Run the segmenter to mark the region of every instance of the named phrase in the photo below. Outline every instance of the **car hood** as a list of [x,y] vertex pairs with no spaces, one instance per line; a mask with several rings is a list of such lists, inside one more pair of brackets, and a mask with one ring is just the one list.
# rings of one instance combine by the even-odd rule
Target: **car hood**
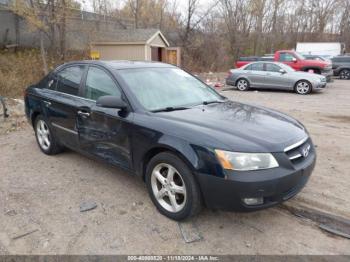
[[190,143],[194,143],[222,149],[240,152],[282,152],[284,148],[293,144],[303,139],[307,136],[307,132],[303,126],[299,122],[288,116],[278,112],[269,109],[231,101],[227,102],[194,107],[186,110],[181,110],[169,112],[156,113],[157,116],[167,122],[177,123],[172,130],[176,135],[183,137],[187,137]]

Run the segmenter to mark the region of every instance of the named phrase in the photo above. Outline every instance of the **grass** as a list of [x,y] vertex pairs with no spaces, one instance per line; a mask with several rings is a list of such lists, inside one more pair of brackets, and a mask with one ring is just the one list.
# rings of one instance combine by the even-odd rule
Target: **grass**
[[[42,61],[39,50],[37,49],[23,49],[16,52],[5,50],[0,51],[0,96],[16,98],[22,97],[25,88],[32,84],[37,83],[44,75]],[[47,55],[47,62],[50,71],[60,64],[64,62],[52,55]],[[65,61],[80,60],[87,58],[82,54],[68,54]]]

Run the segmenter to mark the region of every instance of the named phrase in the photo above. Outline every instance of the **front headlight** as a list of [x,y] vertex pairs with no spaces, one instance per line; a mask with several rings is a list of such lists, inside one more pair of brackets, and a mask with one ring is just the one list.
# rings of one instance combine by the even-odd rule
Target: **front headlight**
[[247,171],[254,170],[267,169],[274,168],[279,166],[276,160],[272,154],[268,153],[248,153],[232,152],[221,150],[216,149],[215,152],[218,159],[223,168],[228,170]]

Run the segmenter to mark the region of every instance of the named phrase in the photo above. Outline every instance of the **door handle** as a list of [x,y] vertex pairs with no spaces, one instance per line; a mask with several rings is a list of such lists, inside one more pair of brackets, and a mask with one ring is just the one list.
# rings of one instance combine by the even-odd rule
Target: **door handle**
[[79,113],[77,114],[85,117],[89,117],[90,115],[90,113],[89,112],[85,112],[80,110],[76,113]]
[[50,107],[51,106],[51,102],[47,101],[43,101],[46,107]]

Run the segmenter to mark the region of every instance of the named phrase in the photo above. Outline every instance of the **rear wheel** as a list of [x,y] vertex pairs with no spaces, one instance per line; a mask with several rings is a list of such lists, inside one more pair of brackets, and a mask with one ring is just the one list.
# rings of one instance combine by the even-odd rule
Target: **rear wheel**
[[342,79],[350,79],[350,69],[344,69],[342,70],[341,70],[339,74],[341,80]]
[[34,128],[37,142],[42,152],[48,155],[53,155],[59,153],[63,150],[63,148],[58,142],[51,130],[46,120],[40,115],[36,117],[35,122]]
[[304,95],[309,94],[312,90],[312,88],[311,83],[305,80],[300,80],[302,81],[298,81],[295,86],[295,92],[299,94]]
[[249,89],[249,82],[245,79],[239,79],[236,84],[237,89],[241,91],[245,91]]
[[152,201],[160,212],[161,213],[171,219],[179,221],[198,214],[201,209],[201,197],[199,188],[190,170],[184,162],[173,153],[164,152],[159,154],[152,158],[147,167],[146,174],[146,184]]

